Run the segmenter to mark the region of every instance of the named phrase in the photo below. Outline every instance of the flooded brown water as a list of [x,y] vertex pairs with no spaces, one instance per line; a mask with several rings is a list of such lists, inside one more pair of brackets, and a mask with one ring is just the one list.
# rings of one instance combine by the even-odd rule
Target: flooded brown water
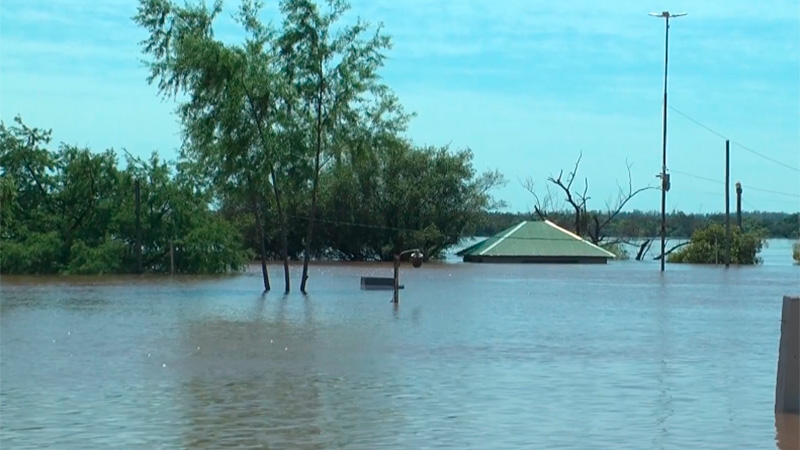
[[619,262],[601,266],[431,264],[416,270],[404,266],[400,306],[393,308],[390,291],[359,291],[359,276],[389,274],[390,266],[337,264],[312,266],[309,296],[259,293],[259,272],[219,277],[148,277],[60,278],[2,277],[0,310],[0,446],[4,449],[209,448],[374,449],[378,448],[527,449],[643,448],[796,449],[800,442],[797,416],[776,417],[773,410],[782,295],[800,291],[800,267],[787,263],[744,268],[670,266],[662,276],[654,263]]

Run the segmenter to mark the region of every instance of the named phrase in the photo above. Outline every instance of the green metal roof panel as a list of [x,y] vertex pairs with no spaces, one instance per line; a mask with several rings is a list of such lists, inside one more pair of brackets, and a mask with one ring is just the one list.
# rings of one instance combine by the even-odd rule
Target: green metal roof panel
[[511,227],[480,243],[459,252],[460,256],[466,255],[479,256],[550,256],[554,257],[565,256],[598,257],[613,258],[613,254],[548,221],[524,221]]

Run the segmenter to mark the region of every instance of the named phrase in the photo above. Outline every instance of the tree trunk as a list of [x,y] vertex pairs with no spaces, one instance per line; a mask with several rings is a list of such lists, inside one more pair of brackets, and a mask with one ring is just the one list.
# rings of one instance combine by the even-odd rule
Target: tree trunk
[[308,220],[308,224],[305,245],[304,258],[301,282],[300,291],[305,294],[308,277],[308,267],[310,259],[311,247],[313,236],[315,215],[316,217],[319,176],[319,162],[320,156],[318,151],[316,156],[315,165],[315,175],[312,187],[312,195],[310,212],[310,216]]
[[[288,257],[287,221],[285,212],[282,206],[280,191],[278,187],[274,164],[274,161],[270,167],[270,174],[276,203],[276,207],[279,213],[280,221],[280,231],[282,243],[282,247],[281,251],[284,264],[285,284],[285,293],[290,292],[290,279]],[[261,115],[259,114],[251,95],[244,81],[241,81],[242,86],[245,90],[248,101],[251,107],[256,120],[257,129],[264,149],[268,149],[267,143],[262,126]]]
[[260,256],[261,263],[262,275],[265,292],[267,292],[271,289],[267,266],[266,245],[265,240],[264,223],[262,219],[261,212],[257,200],[253,197],[253,206],[258,230],[261,258]]
[[316,149],[315,154],[314,177],[312,187],[312,194],[310,211],[306,236],[303,267],[300,287],[300,291],[305,295],[308,276],[308,265],[310,260],[310,256],[317,205],[317,199],[320,169],[320,158],[322,150],[322,98],[324,87],[324,77],[320,66],[319,81],[319,91],[317,96],[316,121]]
[[288,255],[288,237],[286,214],[282,205],[281,194],[277,184],[277,180],[274,167],[271,170],[272,184],[276,202],[276,207],[278,211],[280,220],[281,250],[281,255],[284,267],[285,293],[290,293],[290,277]]
[[636,261],[640,261],[643,259],[644,255],[649,248],[652,241],[651,239],[646,239],[640,246],[639,250],[635,259]]

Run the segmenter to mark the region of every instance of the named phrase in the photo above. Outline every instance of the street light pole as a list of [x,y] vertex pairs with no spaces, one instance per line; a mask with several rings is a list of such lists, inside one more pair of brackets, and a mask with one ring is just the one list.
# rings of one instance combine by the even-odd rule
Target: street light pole
[[652,16],[657,17],[661,17],[665,19],[665,55],[664,76],[663,109],[663,124],[662,147],[662,168],[660,176],[662,185],[661,192],[661,248],[660,269],[663,273],[665,269],[665,263],[666,219],[666,194],[670,187],[669,175],[667,172],[667,93],[668,68],[668,57],[669,53],[668,49],[669,41],[669,22],[670,18],[684,16],[688,13],[682,13],[672,14],[667,11],[659,13],[648,13]]
[[398,305],[399,299],[399,269],[402,256],[407,254],[411,254],[412,267],[416,268],[420,267],[422,263],[423,255],[419,249],[411,249],[400,252],[393,257],[394,263],[393,292],[393,303]]

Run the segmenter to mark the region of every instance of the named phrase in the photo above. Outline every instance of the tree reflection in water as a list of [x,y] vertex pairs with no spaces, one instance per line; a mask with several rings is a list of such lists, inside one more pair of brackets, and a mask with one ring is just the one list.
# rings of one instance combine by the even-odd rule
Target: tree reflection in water
[[[358,375],[359,347],[355,341],[341,339],[342,331],[320,330],[314,319],[313,298],[257,301],[254,310],[256,319],[209,318],[185,324],[181,337],[186,356],[175,369],[182,380],[179,398],[183,416],[182,444],[187,448],[235,447],[317,449],[347,445],[385,442],[394,432],[375,423],[390,424],[394,421],[387,392],[373,379],[363,379]],[[303,302],[304,314],[287,320],[286,302]],[[274,303],[275,311],[268,311],[270,301]]]

